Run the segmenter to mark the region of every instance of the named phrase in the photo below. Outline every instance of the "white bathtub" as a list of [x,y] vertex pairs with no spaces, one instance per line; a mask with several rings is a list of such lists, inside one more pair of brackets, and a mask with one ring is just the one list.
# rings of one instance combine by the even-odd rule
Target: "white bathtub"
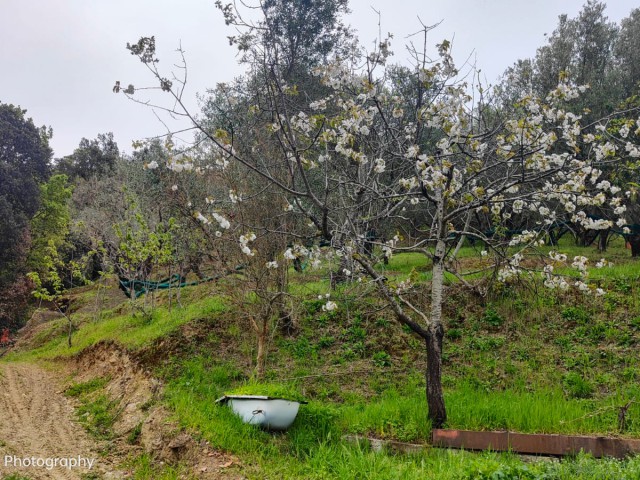
[[301,403],[307,403],[286,399],[255,395],[226,395],[215,402],[223,404],[228,403],[234,412],[246,423],[256,425],[269,430],[285,430],[291,426],[297,415]]

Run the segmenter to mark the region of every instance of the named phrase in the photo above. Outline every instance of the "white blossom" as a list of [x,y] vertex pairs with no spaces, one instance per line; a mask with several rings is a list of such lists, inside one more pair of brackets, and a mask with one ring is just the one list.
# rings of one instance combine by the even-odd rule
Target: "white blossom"
[[215,219],[221,228],[225,229],[229,229],[230,227],[230,222],[225,218],[219,214],[215,212],[213,213],[212,214],[213,218]]
[[549,254],[550,258],[555,261],[563,263],[567,261],[567,255],[553,251],[552,250]]
[[622,138],[627,138],[628,134],[629,134],[630,130],[629,126],[626,124],[619,129],[619,133]]
[[326,302],[326,304],[322,306],[323,311],[329,311],[329,312],[337,309],[337,304],[333,301],[330,300]]
[[231,189],[230,191],[229,189],[229,197],[231,202],[234,203],[234,204],[239,202],[242,201],[242,196],[237,194],[235,191],[236,190]]
[[194,214],[195,218],[204,224],[207,225],[211,223],[211,221],[207,218],[200,212],[195,212]]

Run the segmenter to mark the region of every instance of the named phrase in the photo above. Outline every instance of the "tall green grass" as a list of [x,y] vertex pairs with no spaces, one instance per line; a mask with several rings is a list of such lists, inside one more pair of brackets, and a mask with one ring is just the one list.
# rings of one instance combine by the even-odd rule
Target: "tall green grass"
[[[629,398],[621,395],[598,400],[578,399],[568,399],[561,390],[541,389],[531,392],[504,391],[492,392],[482,391],[466,386],[447,392],[446,399],[448,410],[448,427],[475,430],[508,430],[529,433],[600,434],[617,434],[619,407],[625,404]],[[640,408],[629,408],[628,415],[629,429],[626,434],[632,436],[640,436]]]
[[[184,324],[197,319],[209,317],[224,311],[228,308],[222,299],[214,296],[190,304],[183,308],[175,307],[170,312],[164,307],[158,307],[148,315],[136,314],[124,314],[97,321],[85,321],[73,335],[71,349],[67,345],[66,334],[61,329],[58,335],[40,347],[25,351],[12,352],[5,356],[4,361],[47,360],[59,357],[66,357],[71,356],[100,341],[113,340],[124,346],[132,348],[138,348],[168,334]],[[49,330],[55,330],[67,321],[63,319],[55,322]]]
[[[584,455],[557,463],[524,464],[517,456],[487,452],[479,454],[426,448],[423,453],[398,456],[371,451],[365,443],[355,445],[344,441],[341,436],[348,433],[360,433],[424,443],[431,430],[426,418],[424,392],[417,384],[400,391],[392,389],[375,398],[353,404],[331,405],[315,401],[301,407],[299,416],[289,432],[272,434],[243,423],[228,408],[214,404],[215,400],[244,377],[229,364],[217,364],[206,358],[199,357],[186,360],[167,385],[166,400],[184,427],[198,431],[215,447],[241,455],[247,461],[249,478],[348,479],[504,479],[536,478],[565,479],[640,478],[640,460],[634,459],[628,461],[596,460]],[[507,428],[522,431],[563,431],[569,433],[587,432],[593,428],[601,432],[608,420],[588,416],[595,410],[588,402],[566,401],[561,392],[549,391],[534,395],[518,392],[483,392],[466,387],[446,393],[451,425],[460,428]],[[608,471],[616,473],[616,477],[602,476]],[[583,417],[580,422],[564,421]]]

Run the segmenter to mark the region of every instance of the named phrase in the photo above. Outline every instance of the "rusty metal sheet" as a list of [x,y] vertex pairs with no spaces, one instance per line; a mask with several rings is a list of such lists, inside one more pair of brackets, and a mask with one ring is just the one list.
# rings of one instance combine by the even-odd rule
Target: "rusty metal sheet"
[[508,432],[486,432],[459,430],[434,429],[432,435],[432,445],[449,448],[462,448],[472,450],[512,451],[516,453],[559,456],[573,454],[583,451],[590,453],[595,457],[612,457],[621,458],[631,454],[640,453],[640,440],[609,437],[558,435],[548,434],[527,434]]

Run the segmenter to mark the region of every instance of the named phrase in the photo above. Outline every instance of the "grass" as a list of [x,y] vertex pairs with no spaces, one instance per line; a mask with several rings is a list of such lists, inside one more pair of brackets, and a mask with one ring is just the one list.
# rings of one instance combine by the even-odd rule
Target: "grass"
[[97,378],[84,382],[74,384],[67,388],[64,393],[70,397],[84,397],[94,392],[103,388],[108,382],[110,378],[104,377],[97,377]]
[[109,440],[113,438],[113,431],[112,429],[118,414],[117,408],[118,402],[109,398],[105,393],[104,389],[109,381],[109,377],[97,377],[86,382],[76,383],[67,388],[64,392],[67,397],[75,398],[79,401],[79,405],[76,411],[77,416],[80,422],[91,435],[100,440]]
[[113,433],[112,429],[117,416],[117,402],[112,400],[105,394],[90,397],[82,397],[81,404],[77,410],[77,414],[80,421],[89,433],[99,440],[109,440],[113,438]]
[[43,360],[71,356],[100,341],[109,340],[114,340],[126,347],[133,348],[139,348],[150,343],[154,340],[167,335],[184,324],[203,317],[213,316],[228,309],[220,297],[213,296],[190,304],[183,308],[174,307],[170,313],[166,308],[156,308],[149,316],[127,314],[119,315],[96,322],[87,322],[73,334],[73,344],[71,348],[67,347],[65,335],[59,335],[40,347],[31,350],[8,353],[2,360],[13,361]]
[[[273,435],[241,422],[229,409],[214,404],[214,399],[238,380],[239,375],[226,365],[216,365],[206,358],[192,358],[184,363],[180,373],[167,384],[166,400],[184,427],[197,430],[215,447],[242,455],[253,474],[249,478],[310,478],[372,479],[549,478],[636,478],[640,470],[640,458],[628,461],[596,460],[583,455],[554,464],[539,463],[525,464],[517,457],[509,454],[486,453],[478,454],[434,449],[406,456],[395,456],[372,452],[366,445],[351,445],[340,440],[345,433],[360,433],[409,441],[424,441],[429,432],[422,392],[408,387],[406,392],[388,391],[372,401],[351,405],[333,405],[315,401],[302,407],[293,427],[286,433]],[[563,425],[562,419],[583,417],[592,412],[588,404],[580,402],[565,402],[561,392],[550,392],[535,396],[511,392],[483,393],[466,388],[448,393],[447,400],[451,412],[465,412],[450,421],[464,427],[516,428],[520,431],[545,431]],[[584,419],[585,423],[566,422],[560,431],[573,432],[603,427],[601,421]],[[617,473],[617,477],[600,476],[608,471]]]
[[108,440],[114,437],[112,429],[118,413],[117,408],[118,402],[109,398],[104,392],[104,388],[110,379],[102,376],[85,382],[73,384],[64,391],[65,395],[79,400],[79,406],[76,413],[80,422],[91,435],[100,440]]
[[[543,389],[530,393],[509,390],[497,392],[479,391],[470,387],[465,387],[447,392],[446,399],[449,410],[448,427],[476,430],[507,430],[528,433],[591,434],[618,434],[618,415],[619,407],[625,404],[626,397],[615,395],[601,401],[575,399],[567,398],[563,391]],[[635,411],[631,423],[625,435],[636,437],[640,436],[640,417]]]
[[[99,322],[85,320],[74,334],[74,348],[68,349],[52,325],[34,350],[12,353],[8,359],[50,359],[71,355],[99,340],[112,339],[133,350],[148,348],[160,337],[170,338],[184,323],[193,322],[191,329],[206,328],[206,335],[197,335],[197,344],[178,336],[176,341],[185,343],[171,359],[158,352],[164,366],[156,372],[166,383],[164,400],[182,426],[199,434],[214,447],[239,455],[248,478],[343,478],[347,479],[426,478],[546,478],[561,479],[640,478],[640,460],[595,460],[583,454],[555,463],[526,464],[513,455],[487,452],[480,454],[433,449],[417,455],[399,456],[373,452],[365,445],[352,445],[341,440],[344,434],[359,434],[402,441],[424,443],[430,438],[430,426],[426,416],[423,343],[399,327],[367,285],[342,285],[330,296],[340,304],[339,311],[325,312],[317,296],[329,292],[329,283],[312,270],[302,274],[292,273],[290,292],[298,295],[298,331],[291,337],[274,336],[268,352],[267,383],[279,391],[296,392],[309,400],[288,432],[274,435],[244,424],[228,410],[213,402],[223,394],[246,386],[255,353],[255,338],[238,321],[220,296],[211,296],[207,286],[195,287],[183,291],[189,306],[168,311],[160,305],[150,317],[105,313]],[[572,434],[617,434],[619,407],[640,396],[637,348],[640,343],[640,305],[635,298],[640,286],[640,267],[616,240],[607,256],[613,259],[615,266],[590,270],[590,279],[607,289],[608,294],[599,298],[539,289],[533,282],[496,288],[486,300],[465,294],[450,276],[445,307],[446,330],[443,376],[450,428]],[[102,394],[105,378],[71,386],[66,393],[81,399],[81,412],[96,435],[108,436],[114,408]],[[428,261],[419,253],[396,254],[386,266],[378,266],[394,281],[417,276],[417,294],[412,298],[420,308],[428,308]],[[144,455],[131,462],[137,478],[189,478],[184,466],[158,468]],[[543,253],[555,249],[589,257],[592,265],[603,256],[593,249],[574,247],[565,238],[560,248],[543,247]],[[640,405],[631,404],[624,435],[640,437]],[[480,250],[465,246],[460,252],[461,265],[473,266]],[[207,319],[206,325],[198,326],[198,319]],[[135,433],[129,443],[138,441]]]
[[184,465],[170,466],[172,465],[159,465],[155,462],[147,455],[142,455],[132,459],[127,463],[126,467],[135,472],[133,476],[128,478],[135,480],[195,480],[197,477]]

